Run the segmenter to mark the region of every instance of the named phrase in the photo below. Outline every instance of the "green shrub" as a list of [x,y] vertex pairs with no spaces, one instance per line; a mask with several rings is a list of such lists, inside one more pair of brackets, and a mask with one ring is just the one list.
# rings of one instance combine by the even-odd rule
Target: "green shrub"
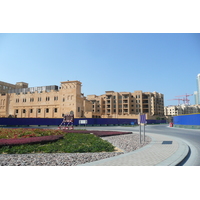
[[103,140],[95,135],[87,134],[73,133],[69,133],[64,136],[64,138],[59,140],[55,142],[50,142],[46,144],[27,144],[16,146],[4,146],[0,148],[0,153],[16,154],[37,153],[74,153],[95,152],[110,152],[114,151],[114,146],[107,141]]

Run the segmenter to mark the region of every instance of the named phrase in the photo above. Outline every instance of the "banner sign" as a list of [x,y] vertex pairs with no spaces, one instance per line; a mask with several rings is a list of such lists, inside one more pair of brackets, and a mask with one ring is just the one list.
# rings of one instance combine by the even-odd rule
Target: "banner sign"
[[139,114],[138,120],[138,124],[145,124],[146,122],[146,114]]
[[79,124],[87,124],[87,120],[79,120]]

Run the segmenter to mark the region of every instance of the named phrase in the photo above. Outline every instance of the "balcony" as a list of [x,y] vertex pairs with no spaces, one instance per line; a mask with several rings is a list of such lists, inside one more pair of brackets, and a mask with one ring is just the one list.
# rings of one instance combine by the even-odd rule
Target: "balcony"
[[143,108],[148,108],[148,105],[144,105]]
[[143,100],[144,105],[146,103],[148,103],[148,100]]
[[143,110],[144,113],[148,113],[150,111],[147,109],[143,109]]

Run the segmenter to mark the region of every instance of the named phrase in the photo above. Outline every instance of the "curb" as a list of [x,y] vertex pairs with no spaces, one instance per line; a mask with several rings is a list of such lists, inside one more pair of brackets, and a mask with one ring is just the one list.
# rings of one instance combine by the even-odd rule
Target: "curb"
[[[190,153],[190,149],[189,147],[186,143],[181,140],[180,140],[177,138],[170,136],[162,135],[175,140],[178,144],[178,148],[176,152],[172,155],[164,160],[154,165],[155,166],[176,166],[180,164],[189,154]],[[114,157],[102,159],[103,160],[94,161],[90,163],[87,163],[79,165],[77,166],[97,166],[94,164],[98,164],[97,165],[100,163],[102,164],[108,160],[113,161],[111,160],[115,160],[118,156],[118,158],[122,158],[132,154],[134,154],[141,151],[145,150],[147,148],[151,148],[151,147],[156,140],[153,136],[147,135],[153,140],[147,145],[146,145],[143,147],[134,151],[119,155]]]
[[180,164],[189,154],[190,153],[190,149],[188,145],[184,142],[179,140],[180,139],[173,139],[175,140],[179,143],[179,147],[177,151],[171,156],[165,160],[160,163],[159,163],[155,166],[176,166]]

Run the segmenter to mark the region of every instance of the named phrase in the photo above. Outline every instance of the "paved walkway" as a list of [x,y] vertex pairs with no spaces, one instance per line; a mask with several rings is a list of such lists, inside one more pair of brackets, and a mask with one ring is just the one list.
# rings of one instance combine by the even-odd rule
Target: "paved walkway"
[[86,163],[78,166],[175,166],[181,162],[187,155],[189,152],[189,147],[185,143],[178,139],[170,136],[170,137],[162,135],[147,133],[146,135],[150,136],[152,138],[152,142],[149,144],[137,150],[117,156],[92,162],[90,163]]

